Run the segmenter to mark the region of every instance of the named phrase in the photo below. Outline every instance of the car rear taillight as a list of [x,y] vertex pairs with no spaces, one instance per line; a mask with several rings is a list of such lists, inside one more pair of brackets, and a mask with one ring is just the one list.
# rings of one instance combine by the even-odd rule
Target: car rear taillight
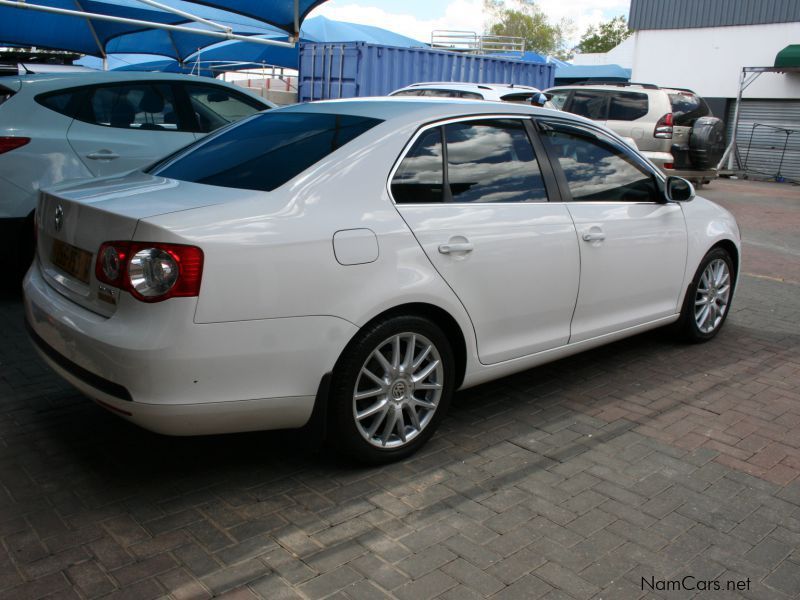
[[654,131],[654,138],[671,139],[673,136],[673,113],[667,113],[657,121]]
[[95,269],[95,274],[98,281],[129,292],[137,299],[144,302],[158,302],[174,297],[187,297],[198,296],[201,283],[204,257],[201,249],[193,246],[174,244],[131,242],[104,242],[98,251]]
[[30,138],[26,137],[0,136],[0,154],[13,150],[28,144],[31,140]]
[[674,167],[674,163],[664,163],[663,168],[668,169],[673,169]]

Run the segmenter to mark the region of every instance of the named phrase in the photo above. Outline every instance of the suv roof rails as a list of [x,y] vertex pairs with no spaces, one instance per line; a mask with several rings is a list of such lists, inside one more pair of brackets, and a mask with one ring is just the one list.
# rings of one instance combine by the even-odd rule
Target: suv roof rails
[[587,80],[566,85],[584,85],[588,86],[593,85],[606,85],[624,87],[637,86],[646,89],[662,89],[658,86],[650,83],[617,81],[595,80]]
[[412,87],[438,85],[455,85],[476,86],[483,89],[491,89],[491,86],[517,88],[522,90],[529,89],[534,90],[538,89],[531,86],[509,83],[501,83],[485,82],[487,83],[456,81],[432,81],[428,82],[418,82],[405,86],[410,88]]

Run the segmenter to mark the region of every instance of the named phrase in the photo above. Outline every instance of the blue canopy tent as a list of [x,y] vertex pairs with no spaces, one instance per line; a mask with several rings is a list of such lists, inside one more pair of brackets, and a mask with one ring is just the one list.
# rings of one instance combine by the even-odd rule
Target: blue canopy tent
[[[110,52],[128,52],[160,54],[181,60],[203,47],[216,43],[221,39],[245,39],[249,36],[260,35],[259,44],[292,47],[305,14],[326,0],[242,0],[199,3],[187,0],[40,0],[34,2],[18,0],[0,0],[0,42],[4,43],[67,50],[104,57]],[[292,39],[284,38],[288,32]]]
[[557,67],[555,74],[555,85],[565,85],[585,81],[629,81],[631,76],[631,69],[627,69],[615,64],[607,65],[567,65]]
[[[170,72],[196,72],[199,64],[201,72],[211,70],[218,72],[270,65],[294,69],[298,69],[299,53],[297,48],[258,45],[245,41],[233,41],[221,43],[202,49],[184,61],[182,66],[173,61],[148,61],[141,65],[132,64],[119,67],[120,70],[158,70]],[[425,44],[414,39],[377,27],[332,20],[321,15],[310,19],[303,24],[300,36],[300,41],[328,43],[362,41],[375,44],[409,48],[414,47],[425,47]]]

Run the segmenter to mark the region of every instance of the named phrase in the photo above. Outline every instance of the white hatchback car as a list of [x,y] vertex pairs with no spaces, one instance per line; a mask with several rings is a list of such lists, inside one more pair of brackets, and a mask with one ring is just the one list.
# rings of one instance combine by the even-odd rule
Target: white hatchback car
[[53,73],[0,76],[0,240],[0,259],[24,273],[32,260],[32,217],[40,189],[64,181],[117,174],[144,167],[228,123],[275,106],[268,102],[232,85],[206,78],[156,73],[103,72],[74,69],[75,73],[64,69]]
[[740,241],[736,221],[725,209],[694,195],[691,184],[679,178],[665,179],[658,169],[609,131],[578,116],[520,105],[408,98],[385,98],[312,103],[271,110],[214,134],[145,171],[43,193],[37,210],[38,257],[24,281],[25,309],[30,334],[46,363],[103,406],[146,428],[168,434],[189,435],[304,426],[314,411],[328,415],[329,431],[346,450],[365,461],[381,462],[409,455],[430,437],[456,391],[659,326],[674,324],[689,340],[706,341],[718,333],[728,313],[738,270]]

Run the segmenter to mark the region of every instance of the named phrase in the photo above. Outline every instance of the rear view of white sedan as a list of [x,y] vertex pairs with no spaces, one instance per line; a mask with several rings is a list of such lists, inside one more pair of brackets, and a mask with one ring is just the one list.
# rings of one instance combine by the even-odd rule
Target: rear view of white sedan
[[383,462],[410,455],[430,438],[456,391],[646,330],[671,324],[688,340],[705,341],[718,334],[730,309],[739,263],[739,231],[731,214],[695,194],[688,181],[664,178],[652,164],[610,132],[580,117],[532,107],[484,102],[385,98],[313,103],[268,111],[212,135],[146,171],[42,194],[37,214],[38,256],[24,282],[26,315],[31,336],[44,359],[61,375],[104,407],[150,430],[185,435],[300,427],[314,414],[326,414],[329,434],[349,453],[365,461]]

